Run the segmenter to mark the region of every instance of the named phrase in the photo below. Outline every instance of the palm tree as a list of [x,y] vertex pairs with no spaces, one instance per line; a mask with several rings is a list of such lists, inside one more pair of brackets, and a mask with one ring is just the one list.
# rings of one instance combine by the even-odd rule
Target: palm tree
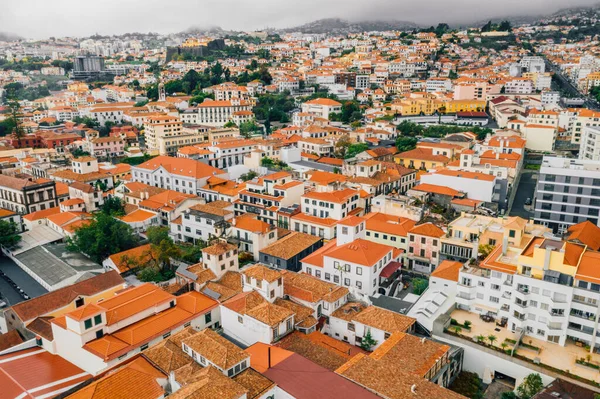
[[506,352],[506,348],[508,347],[508,344],[505,342],[502,342],[500,345],[504,352],[505,350]]
[[498,340],[496,339],[498,338],[494,335],[489,335],[487,338],[490,343],[491,346],[493,346],[494,341]]
[[470,328],[472,324],[472,322],[468,320],[466,320],[463,324],[464,327],[468,329],[470,329]]
[[454,330],[456,334],[460,334],[460,333],[462,330],[463,329],[459,326],[454,326]]
[[479,335],[475,337],[478,343],[483,343],[485,341],[486,337],[483,335]]

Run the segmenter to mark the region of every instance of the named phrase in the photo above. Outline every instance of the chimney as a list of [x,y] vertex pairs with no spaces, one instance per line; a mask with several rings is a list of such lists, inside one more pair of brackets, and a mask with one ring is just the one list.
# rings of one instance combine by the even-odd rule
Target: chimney
[[423,337],[421,340],[421,344],[424,344],[426,341],[426,337]]
[[507,252],[508,246],[508,237],[505,236],[503,239],[502,246],[502,255],[505,256]]
[[234,217],[231,222],[231,225],[235,227],[236,225],[236,218]]
[[417,394],[416,389],[417,388],[416,384],[413,384],[411,387],[411,393],[415,394],[415,395]]

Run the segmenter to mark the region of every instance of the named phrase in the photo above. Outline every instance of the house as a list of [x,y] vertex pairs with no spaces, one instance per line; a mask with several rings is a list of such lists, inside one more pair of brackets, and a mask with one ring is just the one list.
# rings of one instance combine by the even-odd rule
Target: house
[[366,231],[365,237],[367,240],[401,249],[406,253],[408,250],[408,231],[413,228],[416,222],[414,220],[403,217],[395,216],[377,212],[373,212],[364,216]]
[[219,169],[212,167],[201,162],[185,158],[177,158],[165,156],[159,156],[131,168],[132,180],[135,182],[141,182],[153,186],[172,190],[184,193],[197,195],[199,189],[207,184],[207,180],[212,176],[216,176],[225,179],[229,178],[227,173]]
[[194,205],[184,211],[182,215],[170,223],[170,234],[177,242],[188,242],[193,243],[199,241],[207,241],[214,237],[221,237],[226,235],[228,228],[234,217],[233,204],[222,201],[214,201],[207,204]]
[[418,148],[407,151],[395,155],[394,160],[396,163],[405,167],[415,169],[428,170],[446,166],[450,161],[449,157],[442,155],[435,155],[431,148]]
[[222,241],[202,249],[202,262],[205,269],[210,269],[214,274],[218,278],[222,276],[229,271],[238,271],[239,267],[237,253],[238,255],[237,247]]
[[252,215],[246,214],[232,219],[231,223],[232,227],[231,232],[231,237],[239,242],[238,248],[242,251],[252,253],[254,260],[258,262],[261,250],[277,241],[278,237],[276,228],[268,223],[257,219]]
[[241,271],[242,277],[243,291],[245,292],[254,290],[261,294],[267,300],[272,303],[278,298],[283,298],[284,294],[283,275],[279,270],[270,268],[262,264],[256,264],[245,268]]
[[341,112],[342,104],[334,100],[329,99],[325,98],[318,98],[313,100],[308,101],[302,104],[302,112],[311,114],[328,120],[331,113],[337,113]]
[[440,261],[441,238],[447,235],[443,230],[432,223],[424,223],[413,227],[408,233],[408,250],[407,259],[409,268],[425,273],[430,273],[436,268]]
[[11,306],[0,311],[0,333],[6,333],[13,330],[18,330],[25,338],[32,338],[38,333],[37,326],[41,324],[46,326],[45,332],[52,333],[46,320],[90,303],[95,303],[102,299],[108,298],[124,288],[125,280],[116,272],[112,271],[95,276],[68,286]]
[[22,214],[27,214],[41,210],[52,208],[58,205],[56,182],[45,179],[32,180],[19,178],[6,175],[0,175],[0,199],[1,207]]
[[192,291],[177,297],[170,294],[152,284],[146,283],[123,291],[114,296],[94,304],[87,304],[50,321],[53,340],[47,344],[52,351],[91,374],[96,375],[129,359],[175,333],[190,325],[200,330],[211,325],[206,323],[206,314],[216,309],[218,305],[216,301],[200,293]]
[[224,302],[220,305],[222,326],[226,334],[246,345],[252,345],[258,342],[269,344],[277,341],[294,330],[294,313],[289,309],[273,304],[268,301],[259,293],[255,291],[250,291],[239,294]]
[[460,371],[462,362],[454,359],[450,356],[450,346],[400,332],[395,332],[386,341],[370,354],[359,354],[335,371],[336,373],[364,387],[380,396],[392,399],[416,398],[421,399],[437,398],[452,399],[466,399],[461,395],[446,389]]
[[275,268],[295,271],[299,271],[302,267],[300,263],[302,259],[322,246],[324,242],[322,238],[307,234],[298,232],[293,232],[281,238],[272,244],[259,251],[260,262],[277,267]]
[[302,271],[325,281],[334,283],[348,288],[352,294],[362,297],[367,297],[378,292],[380,283],[379,278],[382,270],[392,262],[399,262],[401,251],[391,246],[381,244],[366,240],[366,222],[364,218],[351,216],[337,223],[337,238],[332,240],[320,249],[302,259]]
[[195,333],[181,341],[183,352],[189,355],[194,360],[203,367],[212,366],[228,377],[233,377],[250,367],[250,355],[234,344],[211,329],[207,328],[199,332]]
[[394,333],[400,332],[403,333],[414,331],[416,321],[414,318],[403,315],[399,313],[375,306],[366,306],[358,302],[348,302],[331,314],[329,318],[329,323],[325,326],[324,331],[329,335],[352,345],[361,346],[363,340],[367,334],[376,342],[371,349],[375,349],[381,345]]

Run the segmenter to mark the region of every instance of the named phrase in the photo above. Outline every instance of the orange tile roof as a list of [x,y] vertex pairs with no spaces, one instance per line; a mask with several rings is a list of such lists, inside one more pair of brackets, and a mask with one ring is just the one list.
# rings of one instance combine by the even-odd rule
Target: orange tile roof
[[600,284],[600,252],[591,251],[587,250],[582,256],[574,279],[585,281],[595,284]]
[[129,398],[144,399],[154,399],[163,396],[165,393],[163,387],[157,380],[163,380],[168,377],[157,369],[143,357],[137,357],[133,361],[95,381],[72,394],[65,397],[67,399],[101,399],[118,398],[125,399]]
[[139,168],[150,170],[156,170],[161,167],[165,168],[170,173],[181,176],[193,177],[198,179],[215,175],[221,175],[225,173],[224,171],[210,166],[201,162],[186,158],[179,158],[164,156],[159,156],[136,166]]
[[412,234],[440,238],[446,234],[442,229],[432,223],[425,223],[415,226],[408,232]]
[[443,260],[439,265],[432,273],[431,276],[447,280],[452,281],[458,282],[460,268],[464,265],[462,263],[448,260]]
[[400,236],[406,237],[409,230],[413,228],[416,222],[410,219],[406,218],[389,215],[382,213],[372,213],[365,215],[366,223],[366,229],[369,230]]
[[26,215],[23,218],[30,221],[34,221],[47,218],[49,216],[61,213],[59,205],[58,207],[49,208],[45,210],[36,211]]
[[263,234],[272,230],[273,228],[271,225],[263,221],[257,219],[251,215],[247,214],[244,214],[234,219],[234,224],[232,221],[232,226],[237,229],[248,231],[255,233],[259,233]]
[[334,100],[329,99],[325,98],[318,98],[313,100],[305,102],[305,104],[314,105],[335,106],[333,107],[341,106],[342,104]]
[[434,155],[432,148],[415,148],[415,149],[403,152],[396,155],[393,159],[412,159],[428,161],[434,161],[441,162],[445,164],[449,162],[451,158],[441,155]]
[[358,194],[359,193],[355,190],[347,188],[346,189],[338,190],[330,192],[317,192],[315,191],[306,193],[302,196],[305,198],[314,199],[319,201],[323,201],[336,203],[340,204],[347,203],[348,199]]
[[411,188],[411,190],[426,192],[431,193],[453,197],[460,195],[460,192],[456,190],[446,186],[434,185],[433,184],[421,183]]
[[117,295],[104,301],[98,303],[98,306],[102,308],[106,311],[106,322],[107,326],[115,324],[145,310],[151,309],[161,304],[175,300],[175,297],[158,287],[150,283],[146,283],[124,291]]
[[586,245],[591,249],[596,251],[600,250],[600,228],[596,225],[589,221],[584,221],[584,222],[571,226],[568,229],[569,236],[568,234],[567,240],[572,241],[577,241],[582,243]]
[[[218,306],[217,302],[196,291],[191,291],[178,297],[178,301],[185,303],[180,307],[179,303],[175,306],[156,314],[141,320],[115,332],[89,342],[83,348],[107,361],[114,359],[168,332],[205,313]],[[189,313],[189,296],[203,298],[200,302],[211,305],[208,307],[195,306],[196,313]],[[127,290],[126,293],[133,290]]]
[[147,211],[142,209],[138,209],[124,216],[120,216],[119,219],[125,223],[134,223],[143,222],[148,220],[154,217],[158,217],[156,213]]
[[393,251],[393,247],[386,245],[373,242],[362,239],[357,239],[352,242],[344,245],[333,247],[324,254],[324,256],[339,260],[339,261],[355,263],[363,266],[372,267],[385,257],[389,253]]

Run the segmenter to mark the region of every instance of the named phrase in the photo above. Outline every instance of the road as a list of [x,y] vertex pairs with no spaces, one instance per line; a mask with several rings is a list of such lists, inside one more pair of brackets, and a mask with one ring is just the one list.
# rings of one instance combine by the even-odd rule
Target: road
[[581,98],[585,100],[584,107],[590,109],[594,110],[598,110],[599,106],[598,102],[590,97],[586,96],[580,92],[578,88],[569,80],[563,75],[557,67],[546,59],[546,65],[551,72],[554,72],[557,81],[562,87],[564,89],[569,91],[576,96]]
[[[18,265],[8,258],[4,256],[0,256],[0,270],[13,280],[29,297],[33,298],[49,292],[30,276],[21,269]],[[0,292],[9,302],[9,306],[24,301],[24,300],[21,296],[4,278],[0,277]]]
[[538,171],[530,170],[523,170],[510,214],[510,216],[517,216],[528,219],[533,217],[532,207],[525,205],[526,198],[530,198],[533,202],[537,181]]

